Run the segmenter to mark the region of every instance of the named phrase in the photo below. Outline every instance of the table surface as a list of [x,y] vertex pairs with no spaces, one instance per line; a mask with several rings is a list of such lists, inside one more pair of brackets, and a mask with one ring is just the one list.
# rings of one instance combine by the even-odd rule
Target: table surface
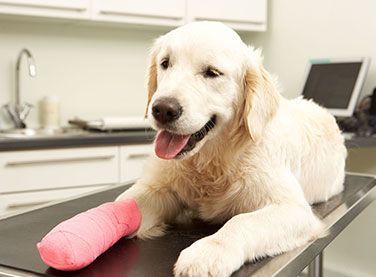
[[[173,226],[165,236],[152,240],[122,239],[87,267],[79,271],[66,273],[49,268],[41,261],[35,245],[50,229],[60,222],[67,219],[80,212],[99,205],[104,202],[111,201],[130,185],[117,185],[112,188],[38,209],[19,215],[0,220],[0,272],[15,274],[11,276],[43,275],[52,276],[171,276],[174,264],[180,252],[198,239],[213,233],[221,227],[217,225],[210,225],[198,222],[193,225],[184,227],[180,226]],[[345,182],[345,191],[324,203],[313,205],[314,212],[321,217],[330,230],[330,234],[326,237],[317,240],[302,247],[272,258],[266,258],[254,263],[248,263],[241,267],[233,276],[289,276],[297,275],[304,268],[374,199],[371,191],[375,188],[376,181],[371,177],[348,175]]]

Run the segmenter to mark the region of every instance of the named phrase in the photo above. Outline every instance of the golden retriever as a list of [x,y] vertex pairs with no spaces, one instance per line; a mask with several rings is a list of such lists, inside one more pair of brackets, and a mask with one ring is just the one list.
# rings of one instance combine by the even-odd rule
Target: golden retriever
[[347,154],[343,138],[334,118],[324,109],[312,102],[301,99],[288,100],[282,97],[278,91],[275,82],[263,67],[260,52],[245,45],[235,32],[221,23],[213,22],[195,22],[178,28],[157,39],[151,51],[148,85],[148,102],[147,115],[152,125],[157,131],[155,143],[155,153],[146,166],[144,174],[131,188],[120,195],[117,199],[132,198],[136,200],[142,213],[142,223],[136,235],[141,238],[149,238],[163,235],[165,225],[190,215],[208,222],[226,222],[222,228],[214,234],[197,241],[181,252],[173,272],[178,276],[228,276],[246,262],[262,256],[275,255],[302,245],[324,234],[326,228],[313,213],[309,204],[326,200],[343,190],[345,158]]

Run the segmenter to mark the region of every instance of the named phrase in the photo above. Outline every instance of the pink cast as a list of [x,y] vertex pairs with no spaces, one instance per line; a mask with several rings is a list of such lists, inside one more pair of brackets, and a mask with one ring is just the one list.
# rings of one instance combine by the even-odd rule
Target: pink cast
[[42,260],[48,265],[56,269],[67,271],[76,270],[80,269],[90,264],[100,255],[108,249],[121,238],[134,233],[140,225],[141,221],[141,214],[136,202],[128,199],[126,200],[106,203],[75,216],[61,223],[52,229],[37,245]]

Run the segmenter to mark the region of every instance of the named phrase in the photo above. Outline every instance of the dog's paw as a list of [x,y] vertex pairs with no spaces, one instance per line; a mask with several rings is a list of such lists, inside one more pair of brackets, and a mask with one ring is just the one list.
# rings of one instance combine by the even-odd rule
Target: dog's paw
[[200,277],[211,276],[215,277],[226,276],[230,276],[232,272],[239,268],[243,263],[243,256],[238,253],[233,247],[229,248],[222,242],[216,239],[212,235],[195,242],[189,247],[182,251],[174,267],[174,276],[191,276]]
[[164,235],[167,225],[163,224],[159,224],[148,228],[144,225],[141,225],[141,226],[135,235],[139,238],[144,240],[159,237]]

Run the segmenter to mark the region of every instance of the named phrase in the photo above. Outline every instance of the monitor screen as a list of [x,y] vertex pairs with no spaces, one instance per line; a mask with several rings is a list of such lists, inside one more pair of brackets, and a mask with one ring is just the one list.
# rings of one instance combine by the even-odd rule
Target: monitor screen
[[329,109],[347,109],[349,105],[362,65],[361,61],[357,62],[321,63],[312,64],[307,77],[303,90],[303,97],[307,99],[312,99],[317,103]]

